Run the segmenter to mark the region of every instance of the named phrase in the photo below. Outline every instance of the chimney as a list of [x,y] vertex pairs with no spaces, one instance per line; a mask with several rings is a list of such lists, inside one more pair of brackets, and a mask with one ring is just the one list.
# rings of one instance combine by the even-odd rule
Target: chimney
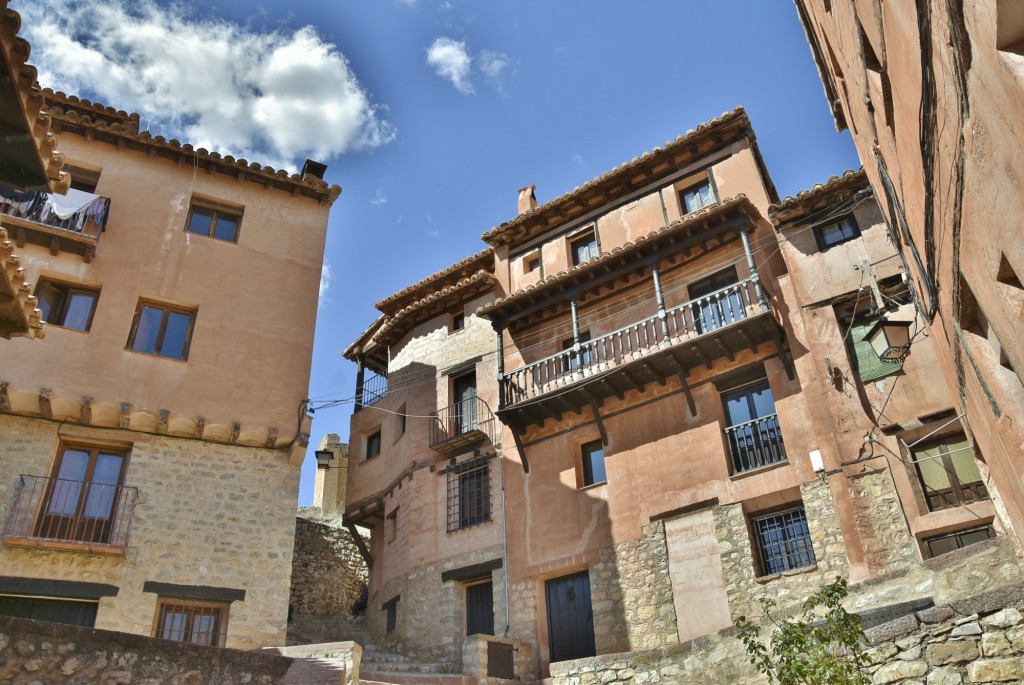
[[322,180],[327,169],[327,165],[313,160],[307,159],[302,167],[301,176],[304,181],[309,177],[313,177]]
[[530,185],[519,190],[518,205],[518,211],[521,216],[528,211],[536,208],[538,203],[535,194],[535,185]]

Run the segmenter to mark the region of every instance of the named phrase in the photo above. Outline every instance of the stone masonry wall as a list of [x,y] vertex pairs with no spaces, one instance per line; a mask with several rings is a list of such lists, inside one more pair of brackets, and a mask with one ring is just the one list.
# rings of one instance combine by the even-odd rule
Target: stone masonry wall
[[663,521],[656,521],[643,528],[642,535],[634,540],[600,550],[597,561],[590,567],[591,588],[596,648],[599,653],[605,653],[656,648],[678,643],[677,625],[669,573],[669,561]]
[[76,685],[144,683],[148,685],[199,685],[227,683],[249,683],[253,685],[271,685],[279,683],[292,664],[292,659],[266,653],[209,647],[101,630],[0,616],[0,683],[12,685],[30,685],[48,683]]
[[874,469],[848,478],[847,483],[851,492],[854,511],[854,518],[859,538],[864,546],[865,561],[872,575],[907,568],[916,563],[919,557],[918,547],[906,523],[906,519],[890,473],[887,469]]
[[285,644],[299,470],[282,451],[123,431],[105,430],[0,414],[0,452],[5,466],[0,478],[0,521],[5,521],[21,474],[48,476],[61,439],[88,444],[130,446],[124,485],[139,489],[127,550],[123,556],[0,546],[0,576],[49,580],[83,581],[117,586],[118,593],[100,600],[95,627],[150,636],[159,597],[142,589],[146,581],[245,590],[245,599],[231,603],[228,624],[227,647],[252,648]]
[[[909,614],[867,631],[870,644],[868,674],[872,685],[958,685],[968,683],[1019,683],[1024,681],[1024,586],[1016,585]],[[706,685],[763,685],[769,680],[754,671],[732,628],[717,634],[661,649],[610,655],[551,664],[552,685],[658,684],[699,683]]]
[[819,587],[839,576],[847,577],[849,564],[836,510],[827,483],[816,480],[801,485],[801,494],[816,560],[816,565],[766,577],[759,577],[746,517],[741,504],[733,504],[716,507],[714,511],[716,531],[719,542],[723,574],[732,617],[761,615],[761,606],[758,601],[761,597],[772,597],[784,608],[788,603],[801,601]]

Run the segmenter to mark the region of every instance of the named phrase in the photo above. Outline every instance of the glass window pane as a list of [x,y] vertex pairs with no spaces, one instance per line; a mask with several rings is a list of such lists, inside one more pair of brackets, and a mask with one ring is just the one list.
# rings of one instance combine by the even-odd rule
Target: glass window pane
[[965,484],[981,482],[982,478],[975,456],[974,452],[968,441],[965,440],[958,442],[947,445],[950,457],[953,462],[956,475],[961,484]]
[[238,223],[237,217],[223,214],[218,214],[214,236],[216,238],[227,241],[234,242],[236,238]]
[[90,456],[87,451],[69,449],[64,452],[58,474],[52,485],[47,506],[47,513],[60,516],[73,516],[77,511],[83,481],[86,475]]
[[178,359],[184,359],[186,350],[185,346],[192,317],[188,314],[180,312],[169,312],[166,326],[159,354],[163,356]]
[[96,299],[95,293],[76,292],[72,292],[69,299],[67,309],[64,317],[63,326],[78,330],[88,330],[89,321]]
[[63,296],[61,292],[49,284],[43,284],[39,289],[37,293],[38,300],[37,307],[42,311],[42,320],[51,323],[56,323],[53,317],[58,314],[63,298]]
[[159,637],[166,639],[178,641],[183,641],[185,636],[185,628],[187,620],[187,616],[184,612],[180,612],[169,609],[165,609]]
[[765,386],[761,388],[752,390],[751,393],[752,402],[754,406],[755,417],[760,417],[769,416],[776,413],[773,397],[770,387]]
[[188,228],[189,232],[193,232],[206,235],[210,235],[211,231],[211,223],[213,218],[213,214],[212,210],[200,207],[193,207]]
[[109,519],[113,511],[116,500],[117,491],[123,459],[122,455],[99,453],[93,473],[92,481],[88,488],[88,493],[83,513],[85,517],[104,519]]
[[604,458],[603,449],[595,449],[590,452],[589,456],[591,465],[592,483],[600,483],[607,480]]
[[730,426],[744,423],[753,419],[751,404],[746,394],[728,396],[725,401],[725,406],[728,423]]
[[215,632],[216,623],[215,616],[209,613],[212,610],[206,609],[196,609],[197,614],[193,616],[192,631],[189,641],[195,644],[213,645]]
[[161,309],[149,306],[143,306],[139,315],[139,319],[131,349],[138,351],[152,354],[156,352],[157,338],[163,313]]
[[58,475],[58,479],[80,481],[84,480],[86,475],[90,456],[88,451],[77,449],[65,449],[61,462],[61,466]]
[[919,461],[918,466],[926,492],[932,492],[945,490],[951,487],[950,478],[941,457],[937,456],[939,452],[938,447],[915,452],[915,457]]

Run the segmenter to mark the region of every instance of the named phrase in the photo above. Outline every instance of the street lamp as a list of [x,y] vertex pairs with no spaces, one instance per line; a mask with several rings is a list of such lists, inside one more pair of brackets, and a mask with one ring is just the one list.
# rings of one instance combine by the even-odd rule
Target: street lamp
[[911,323],[904,321],[891,321],[881,318],[868,332],[865,338],[882,361],[893,362],[900,362],[910,353],[910,331]]
[[315,454],[317,461],[317,465],[318,469],[323,469],[325,470],[330,468],[330,464],[335,454],[329,450],[316,450]]

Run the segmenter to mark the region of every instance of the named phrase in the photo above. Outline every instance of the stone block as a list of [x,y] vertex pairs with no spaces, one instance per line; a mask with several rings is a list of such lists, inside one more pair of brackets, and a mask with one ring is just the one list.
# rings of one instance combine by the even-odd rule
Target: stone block
[[922,623],[929,624],[936,624],[951,619],[955,614],[952,608],[948,606],[937,606],[917,612],[917,617]]
[[925,657],[928,663],[934,666],[961,663],[966,663],[979,657],[978,643],[974,641],[959,642],[937,643],[928,645],[925,650]]
[[963,678],[957,669],[947,666],[934,669],[929,672],[926,681],[927,685],[961,685],[963,682]]
[[955,627],[950,634],[953,637],[964,637],[981,635],[983,631],[979,623],[975,622],[967,623]]
[[1024,614],[1020,611],[1013,607],[1009,607],[982,619],[981,623],[985,630],[995,630],[1009,628],[1024,622]]
[[1006,682],[1024,679],[1024,659],[1016,658],[1006,658],[1002,659],[983,660],[974,662],[968,668],[968,676],[971,683],[993,683]]
[[982,654],[987,657],[992,657],[1009,656],[1013,651],[1011,644],[1004,634],[999,632],[991,632],[983,635],[981,643],[982,650]]
[[876,685],[886,685],[900,681],[925,675],[928,671],[928,664],[923,661],[898,661],[882,665],[872,676],[872,682]]

